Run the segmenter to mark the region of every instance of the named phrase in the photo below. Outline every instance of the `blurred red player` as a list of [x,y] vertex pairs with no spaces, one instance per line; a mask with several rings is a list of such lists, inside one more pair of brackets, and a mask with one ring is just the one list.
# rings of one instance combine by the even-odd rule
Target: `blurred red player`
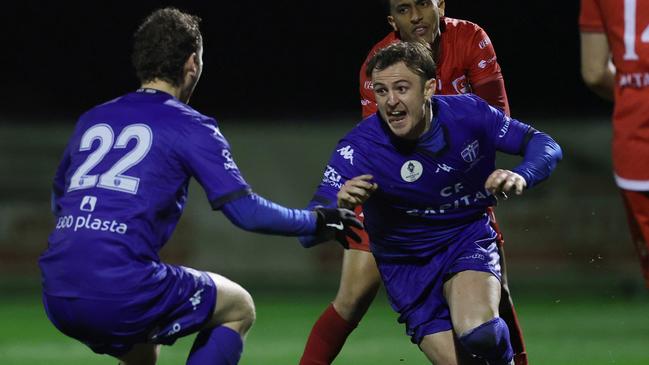
[[[363,118],[377,112],[372,82],[365,74],[366,63],[378,50],[398,41],[418,41],[431,45],[437,65],[437,94],[454,94],[475,93],[492,105],[499,108],[509,115],[509,107],[504,82],[494,49],[488,36],[481,27],[468,21],[444,17],[445,0],[384,0],[389,22],[393,30],[372,48],[360,70],[360,90]],[[359,244],[350,241],[350,249],[344,252],[339,290],[332,304],[327,307],[313,327],[306,345],[300,365],[330,364],[339,353],[348,337],[360,321],[372,302],[380,286],[381,281],[375,261],[370,251],[367,234],[362,230],[363,241]],[[503,240],[492,210],[490,210],[493,227],[499,235],[499,248],[503,277],[503,286],[500,307],[500,316],[507,322],[510,332],[516,365],[527,365],[528,361],[522,334],[509,292],[504,261]],[[356,210],[361,219],[360,209]]]
[[649,290],[649,76],[649,0],[582,0],[579,20],[581,35],[581,72],[586,84],[601,97],[614,101],[612,150],[615,181],[620,189],[625,204],[630,231],[637,252],[640,258],[646,286]]

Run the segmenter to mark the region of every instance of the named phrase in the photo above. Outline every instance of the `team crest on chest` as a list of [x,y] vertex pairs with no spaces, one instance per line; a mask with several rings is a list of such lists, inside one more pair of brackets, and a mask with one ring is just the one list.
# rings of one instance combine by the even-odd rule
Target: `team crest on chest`
[[458,94],[465,94],[471,92],[469,84],[465,75],[463,75],[459,77],[452,81],[452,85],[455,90]]
[[478,140],[475,140],[469,144],[461,151],[461,155],[464,161],[468,163],[470,163],[474,161],[478,157],[479,149],[479,144]]
[[423,168],[422,164],[418,161],[414,160],[409,160],[404,163],[401,168],[401,176],[404,181],[409,182],[413,182],[419,179],[423,172]]

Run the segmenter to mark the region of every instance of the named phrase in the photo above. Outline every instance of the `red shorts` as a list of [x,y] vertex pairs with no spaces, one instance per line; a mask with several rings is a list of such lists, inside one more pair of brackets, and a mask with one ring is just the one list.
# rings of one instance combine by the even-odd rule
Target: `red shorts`
[[[347,241],[350,249],[359,250],[363,251],[370,252],[369,239],[368,234],[363,230],[352,228],[361,238],[361,242],[357,242],[348,237],[347,236]],[[502,247],[504,245],[504,241],[502,233],[500,230],[492,207],[487,207],[487,213],[489,216],[491,225],[497,234],[497,240],[498,245]],[[358,219],[363,223],[364,217],[362,210],[362,206],[357,206],[354,210],[356,214]]]
[[646,287],[649,288],[649,192],[621,190],[626,209],[628,222],[633,242],[640,259]]

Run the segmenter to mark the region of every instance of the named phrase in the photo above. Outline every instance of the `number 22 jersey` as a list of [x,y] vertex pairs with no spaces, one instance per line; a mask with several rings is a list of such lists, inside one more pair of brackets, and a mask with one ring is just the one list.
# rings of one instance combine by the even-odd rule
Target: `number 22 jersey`
[[229,144],[220,131],[215,120],[205,116],[166,93],[151,89],[140,89],[92,109],[81,116],[66,149],[54,179],[52,207],[56,217],[56,225],[48,240],[48,247],[39,260],[44,290],[48,295],[99,299],[150,295],[157,290],[167,274],[167,267],[160,262],[158,253],[173,232],[186,202],[190,178],[194,176],[202,186],[213,209],[219,209],[224,203],[250,193],[250,188],[241,175],[232,157]]

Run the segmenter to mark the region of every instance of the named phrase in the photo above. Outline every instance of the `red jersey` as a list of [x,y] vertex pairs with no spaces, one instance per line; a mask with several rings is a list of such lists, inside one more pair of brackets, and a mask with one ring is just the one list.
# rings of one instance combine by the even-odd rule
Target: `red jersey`
[[613,121],[613,160],[617,183],[622,189],[648,191],[649,185],[649,0],[582,0],[579,22],[581,32],[605,32],[616,69],[615,102]]
[[[495,51],[488,36],[480,26],[468,21],[444,17],[440,20],[440,40],[439,53],[436,60],[437,64],[437,94],[458,94],[471,93],[476,86],[497,79],[502,79],[501,69],[497,61]],[[360,89],[362,112],[364,118],[377,111],[371,79],[366,76],[366,64],[373,55],[381,49],[393,43],[400,41],[398,32],[391,32],[374,46],[368,55],[360,70]],[[493,105],[504,110],[509,114],[509,108],[504,90],[498,99],[498,105]]]

